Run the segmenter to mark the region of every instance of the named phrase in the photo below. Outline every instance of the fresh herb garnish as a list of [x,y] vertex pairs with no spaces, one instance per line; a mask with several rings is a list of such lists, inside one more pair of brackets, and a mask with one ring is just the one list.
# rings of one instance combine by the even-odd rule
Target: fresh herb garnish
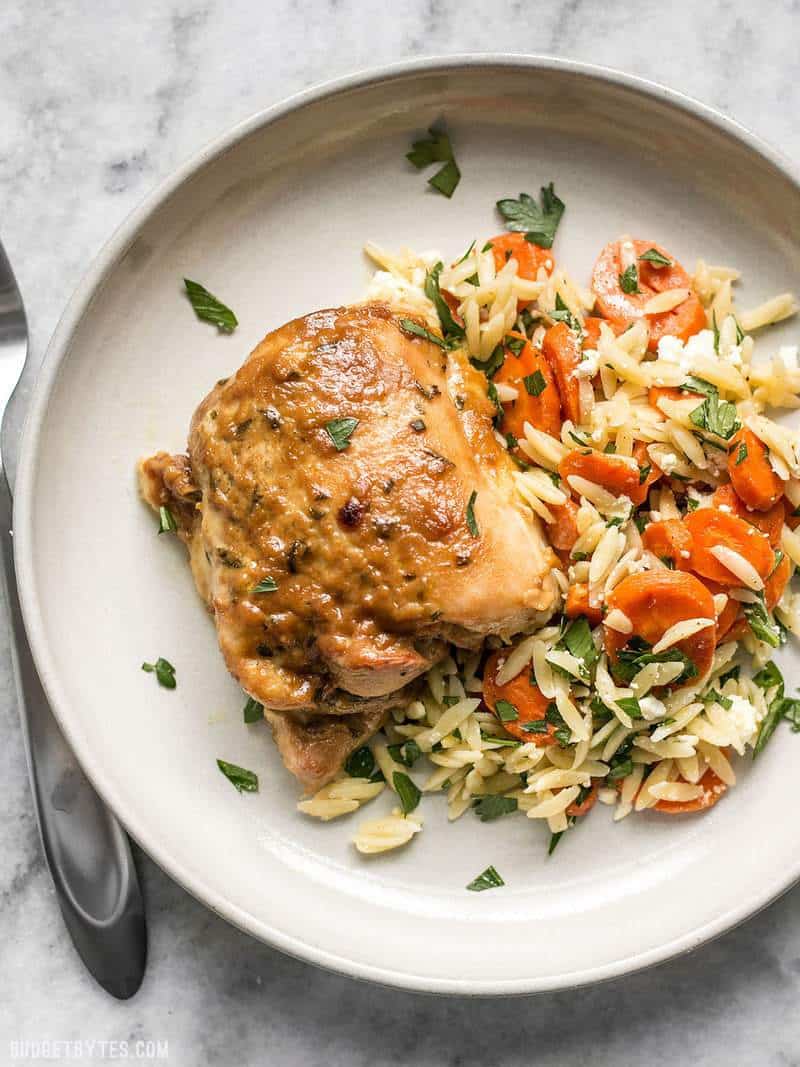
[[478,892],[502,886],[505,884],[502,878],[493,866],[489,866],[480,874],[467,885],[466,889],[470,891]]
[[434,163],[440,162],[444,164],[428,181],[431,186],[448,198],[451,197],[460,180],[460,172],[455,160],[449,136],[443,131],[432,128],[429,131],[429,139],[423,139],[413,142],[411,151],[406,154],[406,158],[418,169],[422,169]]
[[512,703],[503,699],[499,699],[496,703],[495,708],[498,718],[503,722],[516,721],[519,717],[519,713],[517,707]]
[[525,733],[539,734],[543,735],[549,733],[549,724],[544,720],[533,720],[521,724],[521,728]]
[[604,454],[616,454],[616,443],[612,441],[608,441],[604,448]]
[[719,395],[716,391],[708,395],[705,400],[689,414],[690,421],[700,429],[704,429],[726,440],[730,439],[741,426],[735,405],[730,402],[720,400]]
[[259,787],[258,777],[255,773],[239,766],[220,759],[216,760],[219,769],[234,786],[240,792],[257,792]]
[[527,342],[524,338],[508,335],[504,337],[503,343],[504,347],[510,351],[515,357],[519,357]]
[[783,643],[781,630],[777,626],[773,618],[767,611],[763,603],[759,602],[743,605],[744,614],[752,632],[757,639],[764,642],[773,648],[777,648]]
[[702,703],[707,704],[717,703],[726,710],[730,710],[732,706],[732,701],[714,689],[712,689],[707,692],[695,698]]
[[477,491],[473,490],[469,498],[466,510],[466,521],[469,532],[474,537],[479,537],[479,527],[474,512],[474,508],[477,497]]
[[490,355],[486,360],[482,361],[472,357],[470,359],[472,366],[483,373],[491,380],[503,365],[505,361],[505,356],[503,344],[498,344]]
[[475,247],[476,242],[474,239],[466,251],[452,266],[457,266],[464,262],[468,257]]
[[527,393],[532,396],[537,397],[541,395],[547,387],[547,383],[541,371],[537,370],[531,374],[524,376],[523,380]]
[[163,687],[169,689],[175,689],[176,685],[175,668],[165,659],[160,656],[154,664],[146,662],[142,663],[142,670],[148,673],[155,673],[158,683]]
[[637,264],[633,263],[618,275],[618,279],[620,287],[623,293],[630,295],[640,294]]
[[415,739],[409,739],[404,742],[388,746],[388,752],[394,761],[407,767],[412,767],[416,761],[421,755],[421,750]]
[[330,439],[337,451],[343,451],[349,447],[350,439],[355,431],[359,424],[359,420],[352,417],[344,417],[331,420],[324,427]]
[[565,631],[559,644],[564,646],[582,665],[581,672],[587,678],[592,668],[599,658],[599,654],[592,638],[591,629],[585,616],[580,616],[572,621]]
[[261,722],[264,716],[264,707],[262,704],[249,696],[243,710],[243,719],[245,724],[251,724]]
[[169,508],[162,505],[159,509],[159,525],[158,534],[173,532],[177,532],[177,523],[172,513]]
[[739,443],[735,463],[738,466],[746,460],[748,456],[748,451],[746,442],[743,441]]
[[399,319],[399,327],[407,334],[425,339],[443,349],[448,348],[447,344],[443,339],[415,321],[408,318]]
[[253,588],[251,593],[256,594],[275,592],[279,589],[277,583],[271,576],[266,576],[259,581]]
[[638,257],[639,260],[651,263],[655,268],[671,267],[674,263],[655,248],[650,248]]
[[625,713],[632,719],[642,718],[643,716],[637,697],[618,698],[615,702],[618,708]]
[[572,313],[557,291],[555,299],[555,306],[553,311],[549,313],[551,318],[556,322],[565,322],[576,334],[582,334],[582,328],[580,323],[576,316]]
[[551,833],[548,846],[548,856],[551,856],[555,850],[565,831],[560,831]]
[[421,791],[408,775],[404,773],[395,771],[392,778],[394,788],[398,796],[403,814],[407,815],[418,806],[421,796]]
[[441,293],[440,286],[440,275],[443,268],[443,262],[437,262],[431,270],[427,272],[424,285],[425,294],[435,306],[441,327],[443,337],[450,343],[458,343],[464,338],[465,332],[464,327],[456,321],[449,306]]
[[486,822],[514,812],[518,809],[518,802],[516,798],[496,795],[481,797],[473,806],[473,809],[481,821]]
[[610,782],[627,777],[633,772],[633,764],[631,759],[627,758],[614,764],[609,771],[607,778]]
[[375,768],[375,761],[374,756],[371,750],[368,746],[364,745],[353,751],[348,757],[344,764],[344,769],[348,776],[358,778],[369,778],[372,774]]
[[680,684],[692,678],[697,676],[698,671],[696,666],[690,658],[678,648],[674,647],[657,654],[652,653],[649,646],[642,639],[634,638],[629,642],[628,646],[618,651],[617,656],[617,662],[613,667],[614,678],[628,684],[642,668],[651,663],[667,663],[674,662],[683,664],[683,669],[680,675],[675,680],[675,684]]
[[753,676],[753,683],[766,691],[776,686],[781,687],[781,695],[783,695],[784,689],[784,680],[781,671],[774,662],[770,660],[766,663],[764,667]]
[[201,320],[217,326],[221,332],[232,332],[238,324],[237,318],[233,311],[220,301],[203,286],[197,282],[184,278],[185,289],[196,316]]
[[425,431],[426,427],[425,421],[421,418],[415,418],[409,423],[409,427],[415,432],[420,433]]
[[646,464],[639,466],[639,483],[640,485],[644,484],[651,472],[652,468],[650,464]]
[[513,232],[524,232],[526,240],[543,248],[551,248],[559,223],[566,207],[555,193],[552,181],[548,186],[541,188],[541,207],[529,194],[521,193],[518,199],[508,198],[497,201],[497,207],[505,222],[506,228]]
[[519,747],[522,742],[509,738],[498,737],[497,735],[489,734],[482,730],[481,735],[482,740],[501,747]]

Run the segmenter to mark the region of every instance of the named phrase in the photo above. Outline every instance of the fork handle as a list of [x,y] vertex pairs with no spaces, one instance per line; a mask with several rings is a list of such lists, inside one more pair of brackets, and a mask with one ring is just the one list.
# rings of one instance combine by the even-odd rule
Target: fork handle
[[4,471],[0,473],[0,523],[4,585],[12,633],[12,661],[33,799],[45,857],[53,880],[63,918],[80,957],[100,985],[117,998],[126,999],[137,991],[143,978],[146,960],[146,929],[143,901],[129,841],[124,830],[88,782],[60,731],[38,677],[23,624],[17,592],[11,528],[12,499]]

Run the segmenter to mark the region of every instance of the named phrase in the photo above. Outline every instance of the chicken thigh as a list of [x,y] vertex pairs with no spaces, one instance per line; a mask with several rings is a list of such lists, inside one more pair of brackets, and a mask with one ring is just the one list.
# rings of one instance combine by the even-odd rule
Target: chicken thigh
[[247,693],[263,704],[285,763],[308,789],[334,777],[346,756],[379,728],[387,709],[408,700],[413,681],[446,654],[447,642],[474,649],[489,635],[511,636],[549,615],[554,603],[553,558],[536,520],[515,501],[512,461],[493,435],[494,406],[487,396],[486,381],[461,351],[447,351],[385,305],[371,304],[315,312],[268,334],[234,376],[217,384],[193,416],[187,457],[160,453],[140,464],[141,491],[152,507],[169,506],[187,545],[197,587],[213,615],[226,665]]

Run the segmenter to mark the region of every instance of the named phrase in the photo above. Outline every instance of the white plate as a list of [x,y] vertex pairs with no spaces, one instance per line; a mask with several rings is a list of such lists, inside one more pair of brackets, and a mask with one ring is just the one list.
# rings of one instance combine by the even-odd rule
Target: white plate
[[[236,925],[290,953],[349,974],[418,989],[471,993],[527,992],[562,987],[620,974],[695,946],[762,907],[800,875],[800,820],[793,817],[800,743],[784,728],[724,802],[700,818],[632,817],[616,827],[601,807],[547,859],[544,829],[520,817],[484,826],[468,815],[448,827],[440,798],[423,800],[424,832],[403,852],[365,861],[347,844],[359,815],[324,826],[296,813],[297,787],[280,763],[265,727],[244,727],[241,694],[224,669],[211,624],[196,595],[180,544],[155,534],[153,515],[138,501],[134,477],[136,458],[159,448],[182,450],[192,410],[215,380],[232,372],[266,331],[313,309],[358,299],[368,278],[363,241],[437,249],[451,257],[500,229],[493,202],[552,181],[568,206],[555,249],[558,260],[583,279],[602,244],[625,231],[662,242],[688,265],[699,255],[743,269],[745,302],[798,285],[800,194],[794,169],[731,122],[675,94],[610,72],[557,61],[516,57],[462,57],[403,65],[312,90],[247,122],[202,152],[149,199],[112,239],[75,295],[50,347],[26,431],[18,484],[16,535],[21,598],[36,660],[57,715],[87,774],[136,839],[181,884]],[[464,178],[451,202],[433,193],[403,159],[411,139],[443,114],[449,125]],[[197,321],[181,293],[183,275],[199,280],[235,308],[242,325],[230,338]],[[215,768],[217,756],[257,770],[261,794],[241,797]],[[178,690],[161,690],[139,664],[162,654],[177,666]],[[508,882],[503,890],[473,895],[463,887],[491,862]],[[776,329],[760,343],[768,352],[784,335]],[[382,795],[368,817],[391,805]]]

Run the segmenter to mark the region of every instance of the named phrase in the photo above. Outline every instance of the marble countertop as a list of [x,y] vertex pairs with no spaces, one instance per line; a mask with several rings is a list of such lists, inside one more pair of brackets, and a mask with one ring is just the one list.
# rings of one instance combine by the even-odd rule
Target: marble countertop
[[[480,50],[534,51],[599,62],[662,81],[726,111],[798,159],[797,3],[775,0],[767,16],[743,0],[697,2],[554,0],[494,0],[489,9],[473,0],[414,0],[388,8],[377,0],[226,0],[24,0],[0,6],[0,96],[3,117],[0,144],[0,231],[26,297],[37,361],[68,298],[98,248],[148,190],[194,150],[238,120],[298,89],[339,74],[403,57]],[[0,623],[0,775],[4,784],[0,816],[0,1063],[39,1062],[14,1058],[20,1041],[79,1041],[83,1060],[120,1057],[117,1041],[161,1042],[149,1051],[172,1065],[259,1064],[348,1067],[372,1064],[460,1065],[493,1063],[567,1067],[589,1060],[634,1065],[668,1056],[680,1063],[800,1065],[800,887],[740,928],[693,954],[644,973],[589,989],[500,1002],[428,997],[372,987],[313,969],[246,938],[189,897],[144,856],[137,854],[149,904],[150,962],[144,985],[132,1002],[116,1003],[98,988],[80,964],[64,929],[37,840],[10,675],[5,618]]]

